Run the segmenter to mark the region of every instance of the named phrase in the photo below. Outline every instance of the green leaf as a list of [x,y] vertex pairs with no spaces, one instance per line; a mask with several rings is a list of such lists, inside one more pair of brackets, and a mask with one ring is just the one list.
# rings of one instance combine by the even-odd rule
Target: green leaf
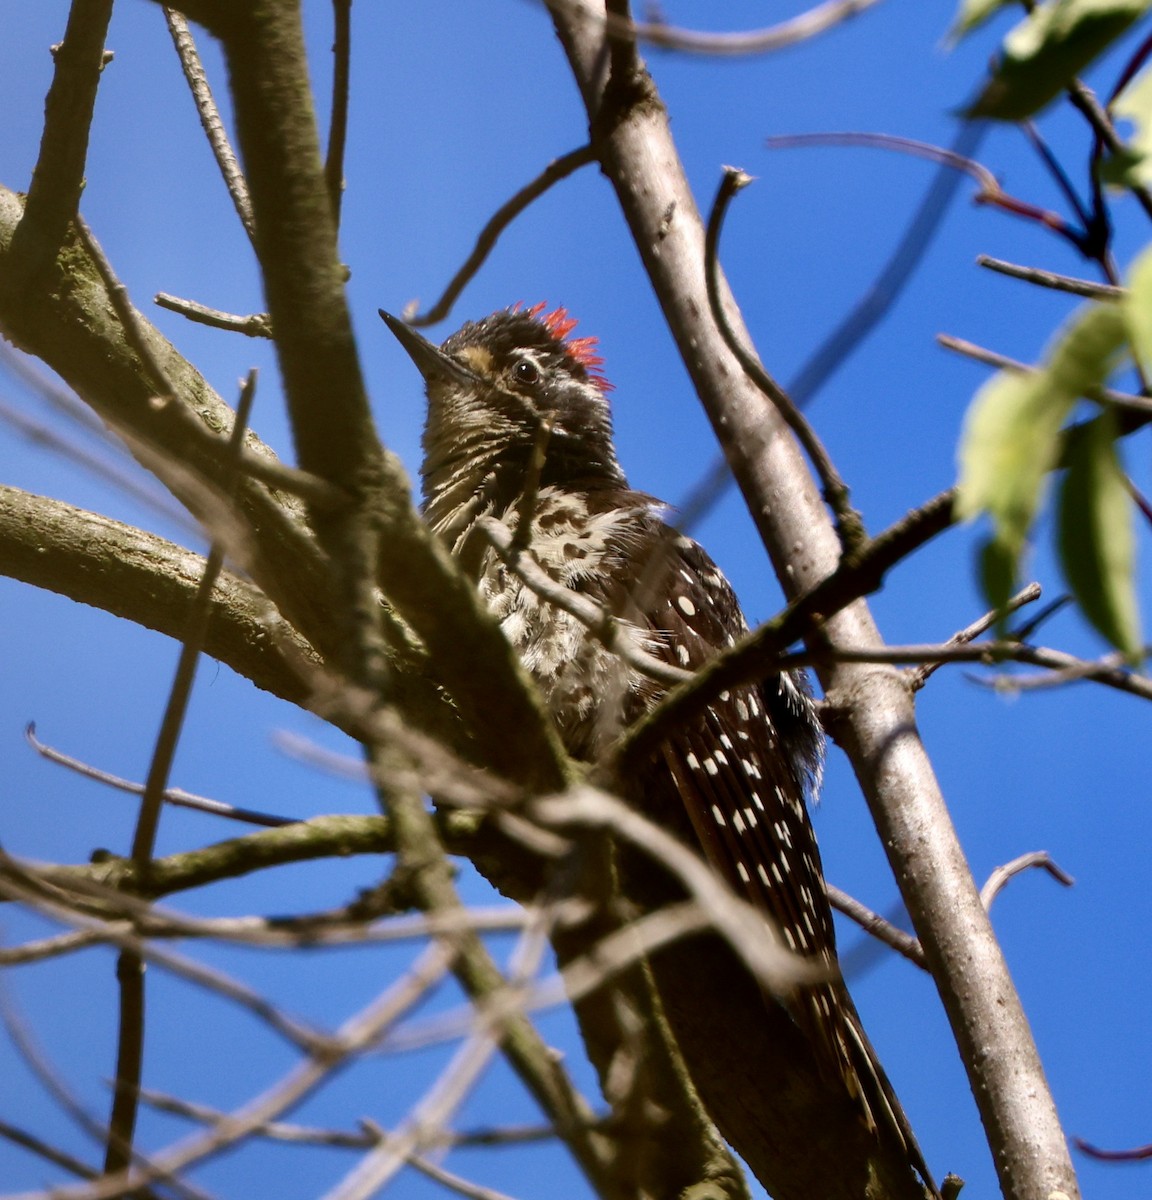
[[1152,249],[1146,249],[1136,260],[1129,273],[1128,293],[1121,306],[1133,355],[1147,377],[1152,379]]
[[1135,661],[1142,656],[1142,642],[1134,576],[1135,559],[1134,508],[1124,472],[1116,454],[1117,418],[1114,410],[1107,410],[1086,425],[1069,445],[1066,473],[1059,498],[1058,543],[1063,569],[1075,597],[1086,617],[1108,642]]
[[[1018,553],[995,538],[990,538],[981,545],[979,559],[981,584],[986,598],[992,609],[1001,610],[1006,606],[1013,593],[1018,572]],[[1004,631],[998,627],[998,634]]]
[[952,26],[947,36],[948,41],[953,44],[989,20],[997,11],[1010,5],[1015,6],[1015,0],[963,0]]
[[969,111],[970,116],[1016,121],[1029,117],[1050,103],[1073,79],[1148,10],[1152,0],[1049,0],[1038,6],[1006,36],[1003,55],[983,93]]
[[1112,116],[1131,122],[1134,131],[1120,153],[1109,158],[1100,169],[1103,182],[1126,186],[1152,186],[1152,70],[1144,70],[1124,88],[1111,105]]
[[1019,556],[1038,508],[1045,476],[1057,465],[1062,427],[1081,394],[1107,380],[1125,336],[1124,320],[1117,306],[1095,305],[1081,309],[1050,350],[1044,368],[1030,373],[1002,371],[981,388],[969,409],[959,451],[960,471],[957,511],[962,520],[987,511],[992,518],[995,538],[1005,551]]

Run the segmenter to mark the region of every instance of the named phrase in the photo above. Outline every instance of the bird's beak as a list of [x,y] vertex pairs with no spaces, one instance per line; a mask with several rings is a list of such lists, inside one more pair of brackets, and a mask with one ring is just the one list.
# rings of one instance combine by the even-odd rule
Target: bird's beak
[[447,355],[438,347],[392,314],[380,308],[379,315],[404,348],[426,381],[431,382],[434,378],[463,383],[476,383],[476,376],[459,362]]

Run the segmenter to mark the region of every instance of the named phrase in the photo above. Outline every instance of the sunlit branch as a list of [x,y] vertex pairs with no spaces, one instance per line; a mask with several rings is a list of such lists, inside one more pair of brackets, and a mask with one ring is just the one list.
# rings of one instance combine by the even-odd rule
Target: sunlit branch
[[194,322],[227,331],[240,333],[249,337],[270,338],[274,336],[268,315],[264,313],[242,315],[232,314],[211,308],[194,301],[185,299],[161,292],[155,295],[154,301],[158,306],[177,313]]
[[163,10],[165,19],[198,113],[201,124],[237,214],[250,240],[256,235],[251,202],[243,173],[230,143],[191,32],[183,15],[166,5]]
[[339,228],[344,185],[344,160],[347,136],[350,78],[351,44],[351,16],[352,0],[332,0],[334,24],[333,51],[333,74],[328,142],[324,170],[335,225]]
[[820,480],[823,496],[836,518],[837,531],[847,551],[857,550],[867,539],[859,513],[850,506],[848,489],[815,431],[788,395],[770,375],[752,351],[742,342],[733,329],[721,300],[718,272],[719,240],[727,210],[736,193],[751,182],[751,177],[731,167],[725,169],[707,224],[705,247],[705,271],[708,299],[712,315],[727,345],[746,373],[770,401],[802,446]]
[[991,874],[981,890],[981,899],[986,909],[990,910],[994,901],[1011,880],[1024,871],[1036,868],[1043,869],[1054,879],[1065,887],[1072,887],[1075,881],[1070,875],[1057,865],[1045,851],[1037,851],[1024,854],[1006,864],[996,868]]
[[45,102],[45,117],[39,153],[28,190],[23,217],[12,238],[10,267],[29,295],[34,294],[63,245],[69,224],[78,217],[92,118],[101,74],[111,57],[104,48],[112,10],[112,0],[72,0],[63,41],[54,49],[55,69]]
[[585,6],[581,0],[545,0],[548,6],[556,10],[569,10],[569,15],[602,22],[612,39],[636,41],[665,49],[712,57],[743,57],[774,52],[818,36],[871,8],[879,0],[827,0],[796,16],[764,29],[725,33],[698,31],[675,26],[659,20],[635,21],[613,13],[607,14]]
[[[967,645],[986,632],[999,622],[1040,598],[1041,586],[1035,582],[1028,585],[1009,600],[1002,610],[993,610],[953,635],[945,646]],[[919,691],[925,684],[930,676],[944,664],[937,662],[921,665],[909,671],[907,677],[909,687]]]
[[[944,334],[938,334],[936,340],[942,347],[989,366],[1021,374],[1031,374],[1037,370],[1032,366],[959,338]],[[1086,397],[1099,403],[1141,415],[1146,420],[1152,413],[1152,399],[1107,388],[1093,388],[1084,390]]]
[[411,305],[405,309],[404,320],[413,327],[426,327],[446,318],[459,295],[479,270],[494,247],[501,233],[535,200],[557,183],[583,166],[595,161],[595,153],[590,145],[585,145],[554,160],[541,174],[498,209],[483,228],[470,255],[454,276],[439,299],[423,313],[410,312]]
[[833,885],[828,884],[826,888],[829,901],[833,907],[852,920],[869,934],[898,952],[922,969],[927,971],[927,964],[919,941],[912,935],[900,929],[856,899]]

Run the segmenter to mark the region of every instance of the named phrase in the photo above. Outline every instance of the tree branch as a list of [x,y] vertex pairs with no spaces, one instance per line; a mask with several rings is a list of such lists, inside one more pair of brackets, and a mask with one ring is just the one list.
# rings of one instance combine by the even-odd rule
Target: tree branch
[[104,46],[112,9],[112,0],[72,0],[64,40],[54,49],[55,71],[45,104],[45,120],[38,158],[25,204],[25,218],[11,243],[11,268],[23,287],[36,286],[64,244],[69,225],[78,214],[91,124],[101,74],[107,60]]
[[[1034,1041],[918,733],[910,693],[890,667],[839,665],[824,672],[825,691],[843,716],[837,729],[856,770],[958,1040],[1007,1196],[1078,1194],[1075,1176]],[[713,423],[781,580],[793,596],[811,588],[836,570],[841,547],[798,450],[748,381],[707,315],[702,224],[654,85],[637,59],[629,77],[602,76],[602,38],[594,25],[558,8],[552,14],[589,114],[593,141],[702,402]],[[827,621],[822,632],[833,645],[878,646],[881,639],[864,602],[856,602]],[[763,1157],[763,1119],[749,1137],[732,1131],[732,1113],[727,1133],[769,1188],[780,1194],[781,1155]],[[913,1184],[905,1163],[886,1163],[892,1195],[906,1194]],[[744,338],[747,334],[725,286],[720,297],[730,321]],[[723,1095],[705,1098],[724,1129]],[[822,1194],[831,1196],[840,1182],[831,1179]]]

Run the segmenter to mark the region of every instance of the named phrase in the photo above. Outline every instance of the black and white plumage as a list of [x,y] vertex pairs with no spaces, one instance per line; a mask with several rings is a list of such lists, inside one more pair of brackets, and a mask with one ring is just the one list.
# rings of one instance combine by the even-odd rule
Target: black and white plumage
[[[492,516],[517,533],[531,556],[556,582],[603,605],[641,649],[678,667],[694,671],[747,631],[733,589],[702,547],[664,523],[658,501],[629,487],[614,450],[606,381],[592,340],[569,337],[574,323],[562,309],[545,314],[542,307],[505,310],[464,326],[438,349],[388,314],[382,314],[426,379],[429,403],[422,473],[426,518],[471,575],[536,682],[572,756],[595,762],[625,727],[667,691],[603,646],[579,620],[546,601],[506,566],[477,523]],[[828,967],[830,982],[802,989],[786,1003],[824,1073],[841,1081],[867,1123],[896,1127],[916,1168],[932,1188],[918,1150],[836,970],[835,939],[818,850],[806,807],[820,770],[823,738],[803,679],[784,675],[726,692],[668,736],[641,780],[631,781],[630,799],[675,793],[706,858],[736,892],[760,909],[789,948]]]

